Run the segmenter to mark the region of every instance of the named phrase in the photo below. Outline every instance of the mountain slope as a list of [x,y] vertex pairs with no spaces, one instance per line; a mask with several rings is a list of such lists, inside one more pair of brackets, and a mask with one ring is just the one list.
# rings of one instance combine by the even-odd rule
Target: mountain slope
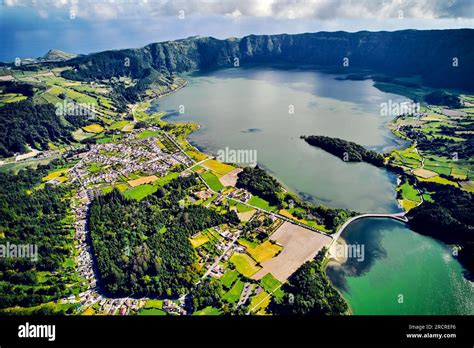
[[37,60],[42,61],[64,61],[77,57],[77,55],[75,54],[67,53],[60,50],[52,49],[51,49],[42,57]]
[[[425,31],[409,30],[390,32],[324,32],[289,35],[251,35],[238,39],[234,38],[223,40],[206,37],[197,37],[181,40],[150,44],[140,49],[128,49],[102,52],[72,59],[66,63],[75,67],[76,71],[65,71],[66,77],[84,80],[98,78],[109,78],[115,76],[129,76],[133,78],[143,78],[153,70],[166,74],[173,74],[198,69],[211,69],[233,66],[235,57],[239,59],[240,66],[253,65],[265,65],[278,63],[302,66],[313,66],[336,69],[345,72],[363,69],[397,76],[406,75],[421,75],[423,84],[435,87],[454,88],[474,90],[474,81],[469,77],[474,75],[474,51],[470,48],[474,42],[474,29],[460,29],[458,30],[429,30]],[[349,67],[342,67],[344,57],[349,58]],[[453,58],[457,58],[458,66],[453,66]],[[129,59],[129,66],[124,62]]]

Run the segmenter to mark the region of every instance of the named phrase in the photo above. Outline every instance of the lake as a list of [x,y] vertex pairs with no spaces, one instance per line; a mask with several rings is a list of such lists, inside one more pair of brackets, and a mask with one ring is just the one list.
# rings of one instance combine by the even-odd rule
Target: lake
[[350,258],[342,266],[334,264],[327,267],[326,272],[331,281],[341,292],[351,307],[354,314],[369,315],[383,314],[404,315],[435,315],[474,314],[474,284],[463,277],[463,267],[452,257],[452,249],[440,242],[413,232],[402,223],[386,219],[362,219],[350,224],[341,237],[349,244],[360,244],[365,246],[365,258]]
[[[406,101],[406,98],[382,92],[373,87],[373,81],[338,81],[335,76],[312,71],[260,69],[228,69],[189,77],[189,83],[187,87],[155,103],[153,109],[170,111],[166,119],[173,122],[193,122],[201,124],[201,129],[190,136],[190,142],[205,152],[215,154],[220,148],[257,150],[258,163],[275,175],[290,190],[313,202],[363,212],[392,212],[399,211],[395,198],[396,177],[366,163],[347,163],[317,148],[311,146],[301,139],[300,135],[327,135],[353,141],[377,150],[387,150],[397,145],[397,139],[385,126],[392,118],[388,116],[380,116],[380,104],[390,99],[394,102]],[[184,106],[184,114],[178,114],[180,105]],[[294,108],[294,114],[289,113],[290,108]]]

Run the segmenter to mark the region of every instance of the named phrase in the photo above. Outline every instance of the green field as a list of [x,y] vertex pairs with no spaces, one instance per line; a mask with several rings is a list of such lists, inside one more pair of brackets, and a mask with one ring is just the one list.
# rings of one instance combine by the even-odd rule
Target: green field
[[91,173],[95,173],[99,172],[102,168],[100,165],[96,163],[92,163],[88,168],[88,171]]
[[163,300],[147,300],[145,305],[144,308],[147,309],[153,308],[162,309],[163,305]]
[[238,271],[228,269],[220,280],[222,285],[226,288],[229,289],[237,278],[238,278],[239,274]]
[[246,277],[250,277],[254,274],[261,269],[251,257],[245,254],[242,254],[234,253],[230,259],[230,261],[235,267],[239,273]]
[[417,190],[411,185],[407,182],[404,183],[404,184],[400,186],[401,193],[403,198],[406,199],[416,202],[421,202],[421,199]]
[[255,209],[239,202],[238,201],[236,205],[238,213],[245,213],[253,210]]
[[207,171],[202,174],[201,175],[201,176],[206,183],[208,184],[211,189],[217,192],[224,188],[224,187],[219,180],[216,175],[214,175],[211,171]]
[[110,137],[102,137],[104,138],[97,139],[96,142],[98,144],[102,144],[112,142],[113,139]]
[[123,194],[126,198],[133,199],[139,201],[149,195],[157,191],[158,187],[153,185],[148,184],[144,184],[128,190],[123,193]]
[[267,292],[271,293],[283,284],[270,273],[268,273],[260,280],[260,284],[264,290],[265,289]]
[[106,194],[112,192],[114,188],[113,186],[107,186],[109,187],[104,187],[101,189],[104,194]]
[[179,176],[179,173],[175,172],[171,172],[166,175],[162,177],[161,177],[153,183],[153,185],[158,186],[163,186]]
[[217,316],[222,314],[222,312],[220,309],[210,306],[208,306],[203,309],[196,312],[192,315],[203,316],[201,315]]
[[248,202],[248,204],[252,205],[267,211],[276,211],[277,207],[273,206],[271,206],[269,202],[257,196],[252,195],[252,196]]
[[425,165],[424,168],[425,169],[441,174],[448,176],[451,174],[451,168],[442,166],[434,165]]
[[143,131],[137,135],[137,138],[142,139],[144,139],[150,137],[155,137],[159,135],[161,133],[158,131],[145,130]]
[[127,131],[131,130],[130,128],[134,129],[133,128],[133,123],[130,123],[132,122],[126,120],[122,120],[115,123],[110,126],[109,127],[110,130],[116,130]]
[[137,314],[140,316],[164,316],[168,314],[164,311],[160,309],[155,308],[152,308],[148,309],[143,309]]
[[230,303],[236,303],[239,299],[244,287],[244,282],[243,282],[239,279],[229,291],[225,294],[224,293],[223,299],[229,302]]

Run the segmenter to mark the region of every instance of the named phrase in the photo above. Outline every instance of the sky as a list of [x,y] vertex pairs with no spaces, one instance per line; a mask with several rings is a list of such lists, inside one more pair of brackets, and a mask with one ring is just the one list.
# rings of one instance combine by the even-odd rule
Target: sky
[[219,0],[10,0],[0,0],[0,61],[13,61],[16,57],[25,58],[42,56],[50,49],[59,49],[67,52],[84,54],[111,49],[138,48],[150,43],[185,38],[191,36],[212,36],[217,38],[240,37],[251,34],[276,34],[342,30],[352,32],[363,30],[376,31],[384,30],[391,31],[405,29],[441,29],[474,28],[474,0]]

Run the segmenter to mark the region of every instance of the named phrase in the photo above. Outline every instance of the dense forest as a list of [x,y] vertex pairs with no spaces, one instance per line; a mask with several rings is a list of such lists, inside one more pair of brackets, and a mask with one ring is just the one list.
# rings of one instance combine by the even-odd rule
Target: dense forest
[[437,105],[447,106],[453,108],[458,108],[462,107],[462,105],[459,97],[455,95],[449,94],[445,92],[441,91],[434,91],[424,96],[424,99],[428,104]]
[[378,167],[382,167],[384,164],[384,160],[383,156],[374,151],[365,149],[364,147],[353,142],[337,138],[333,138],[325,136],[316,136],[302,136],[301,138],[305,140],[309,144],[313,146],[318,147],[338,157],[344,161],[351,162],[366,162]]
[[5,173],[0,173],[0,237],[3,245],[11,244],[22,245],[37,245],[39,258],[35,261],[28,258],[0,258],[0,308],[15,306],[31,306],[68,296],[72,290],[69,286],[72,282],[72,271],[65,271],[64,263],[72,254],[74,231],[70,219],[68,191],[65,187],[55,187],[48,184],[40,187],[41,179],[53,166],[41,166],[36,170],[21,171],[16,175]]
[[133,295],[162,296],[174,296],[184,293],[190,289],[196,280],[197,274],[194,268],[195,254],[188,238],[198,231],[224,223],[239,223],[238,218],[234,211],[223,215],[200,206],[180,207],[179,202],[186,194],[186,190],[198,183],[194,177],[180,178],[174,180],[153,194],[139,202],[126,199],[116,190],[106,195],[96,198],[91,205],[89,221],[94,252],[100,273],[100,282],[103,289],[109,294],[118,296]]
[[193,311],[197,311],[203,309],[208,306],[212,306],[216,308],[220,308],[225,303],[222,299],[222,295],[223,291],[221,283],[217,281],[211,277],[208,277],[195,286],[192,292],[191,302],[190,306]]
[[60,118],[56,113],[54,105],[50,104],[35,104],[30,100],[26,100],[20,102],[8,104],[0,108],[0,157],[8,157],[17,153],[22,153],[27,151],[26,144],[38,150],[49,150],[48,143],[61,142],[69,143],[72,140],[70,132],[79,126],[84,125],[84,120],[79,117],[71,117],[67,119],[69,124]]
[[257,165],[256,167],[248,167],[244,168],[242,172],[238,174],[238,179],[236,185],[237,187],[246,189],[253,194],[265,199],[269,201],[271,204],[278,205],[280,204],[280,198],[279,193],[282,192],[282,188],[278,181],[276,180]]
[[323,269],[323,264],[325,248],[318,253],[314,260],[306,262],[290,277],[288,282],[282,286],[285,293],[284,297],[280,299],[274,297],[269,307],[273,314],[286,315],[345,315],[348,311],[348,306],[337,290],[333,288]]
[[25,96],[30,97],[34,95],[34,89],[32,85],[31,84],[21,83],[9,81],[1,81],[0,84],[0,90],[1,90],[3,94],[11,93],[15,93],[24,95]]
[[435,183],[425,182],[419,182],[418,186],[425,189],[430,192],[434,202],[425,202],[408,213],[409,222],[412,229],[422,234],[431,236],[441,240],[446,243],[451,244],[457,244],[461,246],[458,257],[460,261],[473,276],[474,274],[474,195],[449,185],[440,185]]

